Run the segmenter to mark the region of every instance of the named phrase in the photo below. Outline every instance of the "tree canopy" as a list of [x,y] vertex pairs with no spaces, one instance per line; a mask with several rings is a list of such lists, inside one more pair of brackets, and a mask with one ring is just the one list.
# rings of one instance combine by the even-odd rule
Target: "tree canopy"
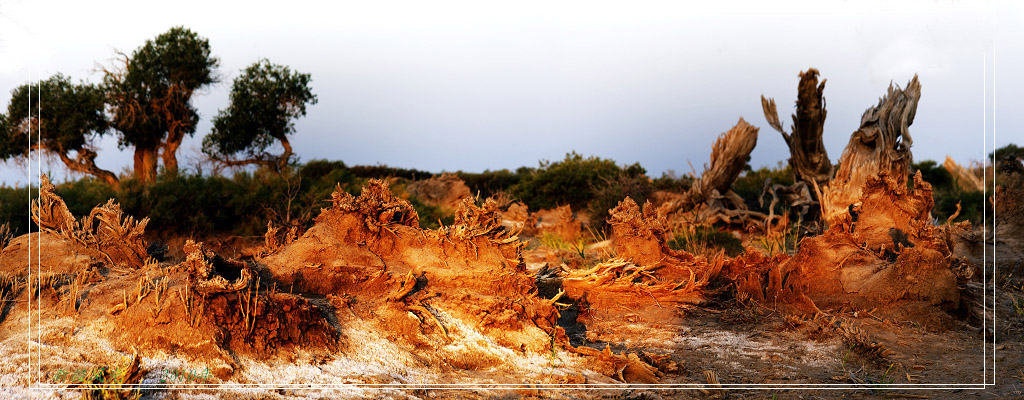
[[[263,59],[246,68],[240,76],[234,80],[230,96],[230,105],[214,118],[212,132],[204,139],[203,151],[212,158],[228,165],[260,164],[274,166],[280,170],[286,165],[292,154],[292,149],[287,137],[294,132],[294,120],[305,115],[307,105],[317,104],[317,97],[310,89],[311,75],[296,72],[285,66],[275,64]],[[278,157],[265,152],[276,141],[280,141],[285,151]]]
[[1007,156],[1012,155],[1024,159],[1024,147],[1017,146],[1016,144],[1010,143],[989,153],[989,160],[994,163],[997,163]]
[[113,112],[113,125],[120,133],[120,145],[135,147],[135,174],[144,181],[150,181],[155,178],[157,149],[161,150],[165,169],[172,175],[178,171],[176,153],[185,135],[194,135],[199,118],[198,114],[190,101],[195,91],[217,81],[215,73],[219,60],[212,56],[208,40],[183,27],[173,27],[134,51],[130,57],[123,57],[123,66],[106,72],[105,81],[109,103]]
[[93,175],[113,185],[118,185],[118,179],[112,172],[101,169],[95,165],[96,152],[92,147],[92,140],[108,131],[109,123],[104,112],[104,94],[101,88],[91,84],[74,84],[65,76],[57,74],[44,81],[33,84],[24,84],[13,90],[6,117],[0,118],[0,158],[7,159],[27,156],[30,149],[44,151],[57,156],[70,170]]

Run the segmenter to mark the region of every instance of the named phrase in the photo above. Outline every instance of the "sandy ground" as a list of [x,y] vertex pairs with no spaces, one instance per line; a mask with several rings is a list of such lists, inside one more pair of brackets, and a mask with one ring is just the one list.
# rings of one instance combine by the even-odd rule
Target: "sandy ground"
[[[498,355],[507,361],[503,366],[476,370],[417,366],[414,354],[386,339],[367,325],[348,324],[344,339],[353,346],[329,359],[298,351],[291,360],[261,361],[240,357],[236,375],[227,381],[213,378],[160,383],[178,370],[201,371],[212,366],[169,354],[145,354],[140,365],[145,370],[143,399],[264,398],[268,399],[317,398],[774,398],[951,398],[955,399],[1020,398],[1024,393],[1024,367],[1021,335],[1024,316],[1016,315],[1009,296],[1022,297],[1019,291],[1001,291],[997,304],[996,344],[983,349],[981,329],[951,318],[953,326],[933,332],[910,321],[889,320],[866,313],[849,312],[832,316],[860,328],[872,340],[884,344],[892,353],[881,359],[851,348],[848,340],[820,320],[800,319],[762,308],[718,303],[687,309],[681,324],[623,323],[619,332],[589,333],[589,338],[622,339],[611,348],[616,351],[638,349],[669,355],[681,367],[656,385],[625,385],[586,369],[585,359],[563,351],[543,356],[506,351]],[[10,312],[0,331],[0,396],[7,398],[82,398],[81,392],[67,385],[39,386],[33,376],[39,372],[43,378],[57,370],[114,364],[127,353],[119,352],[104,337],[102,324],[81,322],[75,316],[47,317],[38,324],[24,313]],[[980,390],[969,387],[983,383],[983,360],[991,362],[994,349],[997,385]],[[716,390],[708,383],[707,371],[711,371],[725,390]],[[587,384],[566,383],[577,374],[583,375]],[[923,384],[940,385],[927,390],[914,388]],[[487,341],[487,337],[479,336],[468,340]],[[458,320],[445,318],[445,323],[457,324]],[[679,386],[674,389],[663,389],[658,385]],[[26,307],[16,301],[11,307]]]

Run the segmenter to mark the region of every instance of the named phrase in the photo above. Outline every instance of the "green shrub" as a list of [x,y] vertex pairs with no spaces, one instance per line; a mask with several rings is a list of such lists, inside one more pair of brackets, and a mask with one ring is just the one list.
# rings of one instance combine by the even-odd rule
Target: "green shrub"
[[361,178],[368,178],[381,179],[395,177],[411,180],[425,179],[431,177],[433,173],[412,169],[407,169],[391,167],[384,165],[377,165],[373,166],[353,166],[348,169],[355,176]]
[[454,214],[445,213],[440,207],[420,202],[416,197],[410,197],[408,200],[416,211],[419,217],[419,224],[422,229],[435,229],[440,228],[439,221],[446,226],[451,226],[454,222]]
[[64,200],[70,212],[78,218],[88,215],[94,207],[104,204],[110,199],[116,197],[116,193],[112,187],[103,182],[90,177],[75,181],[62,183],[55,186],[55,193]]
[[989,161],[996,164],[1008,155],[1013,155],[1020,159],[1024,159],[1024,147],[1020,147],[1012,143],[1011,143],[998,149],[996,149],[991,153],[989,153]]
[[460,171],[456,172],[456,175],[463,180],[473,195],[479,193],[481,198],[493,197],[497,192],[511,192],[513,187],[517,185],[522,179],[522,175],[517,172],[513,172],[506,169],[501,170],[493,171],[487,170],[481,173],[471,173]]
[[624,171],[615,177],[607,180],[593,189],[593,196],[587,208],[589,216],[590,227],[596,232],[607,233],[609,228],[607,221],[609,217],[609,210],[615,207],[627,197],[632,198],[638,205],[643,205],[651,195],[654,189],[651,181],[643,174],[637,175]]
[[[770,203],[770,195],[766,195],[764,207],[760,205],[760,197],[767,179],[771,179],[771,184],[792,185],[794,180],[791,166],[780,161],[775,168],[762,167],[756,170],[751,169],[748,165],[743,173],[732,184],[731,189],[742,198],[750,210],[768,213],[767,207]],[[776,214],[780,214],[777,209]]]
[[932,215],[939,223],[943,223],[955,212],[958,201],[961,205],[961,212],[953,222],[968,221],[977,226],[982,223],[984,208],[988,208],[988,216],[992,213],[991,204],[986,201],[982,191],[963,191],[956,183],[954,178],[944,167],[939,165],[935,161],[928,160],[912,164],[909,174],[908,187],[913,187],[913,176],[920,170],[923,180],[932,185],[934,205]]
[[957,189],[953,177],[944,167],[937,164],[937,162],[929,160],[911,164],[908,182],[908,187],[912,187],[913,183],[913,177],[917,171],[920,171],[924,180],[932,185],[934,192],[947,191],[954,191]]
[[552,163],[543,161],[537,170],[521,169],[517,171],[523,175],[520,181],[512,190],[514,195],[526,204],[532,210],[548,209],[567,204],[575,210],[584,209],[600,187],[606,185],[622,173],[632,176],[644,175],[644,169],[637,163],[622,169],[612,160],[595,157],[586,158],[572,151],[564,160]]
[[322,160],[312,160],[301,166],[299,170],[299,175],[305,179],[320,180],[327,176],[341,171],[348,172],[348,169],[343,161],[330,161],[320,159]]
[[692,176],[688,175],[679,176],[675,171],[670,170],[663,173],[661,177],[654,179],[652,183],[654,190],[681,193],[688,191],[692,186],[694,179]]
[[[18,236],[37,229],[34,224],[30,224],[29,200],[30,192],[29,187],[11,188],[3,185],[0,189],[0,224],[8,223],[13,235]],[[33,200],[36,198],[37,188],[32,187],[31,194]]]
[[239,204],[240,190],[239,186],[227,178],[182,174],[175,177],[162,176],[148,187],[135,180],[123,181],[119,199],[123,208],[128,214],[139,217],[149,217],[150,221],[147,230],[155,232],[169,231],[187,235],[205,235],[233,230],[239,223],[239,213],[248,213],[241,218],[251,218],[250,215],[257,214],[248,203]]

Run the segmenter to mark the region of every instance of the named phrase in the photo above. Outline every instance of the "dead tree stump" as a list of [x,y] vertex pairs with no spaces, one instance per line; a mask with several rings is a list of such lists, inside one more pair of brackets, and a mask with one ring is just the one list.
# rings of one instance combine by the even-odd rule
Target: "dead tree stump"
[[828,187],[822,189],[822,207],[825,220],[831,225],[848,213],[849,207],[861,198],[862,188],[869,178],[885,175],[896,179],[898,184],[906,184],[910,164],[912,160],[910,149],[912,142],[908,127],[913,123],[921,93],[921,86],[916,74],[904,89],[890,84],[887,95],[881,98],[877,105],[866,110],[862,117],[860,128],[853,133],[839,161],[839,167],[834,178]]

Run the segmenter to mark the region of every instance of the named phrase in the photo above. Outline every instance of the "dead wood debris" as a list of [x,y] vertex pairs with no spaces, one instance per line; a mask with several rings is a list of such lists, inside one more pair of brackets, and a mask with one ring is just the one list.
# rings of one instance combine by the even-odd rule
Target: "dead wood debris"
[[[697,223],[709,225],[719,222],[743,228],[764,230],[778,223],[778,216],[771,216],[758,212],[749,210],[742,198],[729,188],[747,164],[750,153],[756,145],[758,129],[741,118],[736,125],[728,131],[720,135],[713,145],[710,157],[710,165],[706,165],[700,178],[694,182],[690,189],[680,197],[660,205],[661,212],[674,221],[691,220],[687,223]],[[687,214],[693,214],[690,218],[686,218]]]
[[41,175],[40,197],[32,203],[32,220],[43,230],[54,232],[85,247],[99,252],[113,264],[138,268],[143,266],[149,257],[146,251],[147,246],[143,236],[149,218],[136,221],[133,217],[124,215],[119,205],[111,199],[106,204],[94,208],[88,216],[77,222],[64,202],[55,192],[55,187],[51,184],[46,175]]
[[186,254],[186,260],[175,268],[185,270],[189,275],[189,280],[194,290],[202,294],[207,295],[218,293],[230,293],[237,292],[249,287],[254,274],[248,264],[225,259],[209,250],[204,249],[202,243],[197,243],[189,239],[183,247]]
[[[844,152],[835,178],[822,189],[816,180],[808,179],[821,199],[828,225],[824,234],[805,238],[794,256],[781,255],[771,259],[750,253],[726,263],[723,276],[732,283],[740,300],[750,299],[773,308],[779,306],[806,313],[847,305],[862,307],[891,307],[904,302],[920,302],[944,308],[956,308],[960,301],[957,285],[971,279],[974,270],[965,259],[954,255],[955,242],[969,235],[969,225],[960,224],[937,227],[932,225],[930,213],[934,205],[931,185],[923,181],[920,171],[913,177],[912,189],[907,186],[907,172],[911,158],[908,126],[912,123],[920,95],[920,84],[915,76],[904,89],[891,86],[878,105],[867,110]],[[770,101],[765,104],[766,111],[775,111]]]
[[593,361],[588,367],[595,371],[623,382],[640,383],[659,383],[659,377],[664,375],[658,369],[652,366],[633,353],[615,354],[608,345],[601,351],[583,345],[572,349],[579,354],[591,357]]
[[975,171],[984,172],[984,168],[980,165],[976,164],[972,164],[968,169],[955,162],[948,154],[942,166],[953,176],[956,184],[963,190],[968,191],[981,191],[985,189],[984,177],[978,175]]
[[343,190],[339,184],[331,196],[332,208],[344,212],[371,212],[365,216],[364,221],[367,227],[375,232],[380,233],[382,229],[386,229],[392,224],[398,224],[413,227],[419,227],[419,217],[411,204],[405,200],[394,196],[386,182],[376,179],[371,179],[362,189],[360,196],[354,197]]
[[[792,115],[793,125],[791,134],[786,133],[779,118],[774,99],[761,98],[763,111],[770,125],[782,135],[790,150],[789,163],[798,182],[803,182],[806,187],[821,186],[829,182],[832,176],[833,168],[823,143],[823,128],[827,113],[823,93],[826,80],[818,81],[819,70],[811,68],[799,74],[798,95],[796,103],[796,113]],[[813,196],[813,200],[817,202],[817,196]]]
[[677,307],[688,304],[702,304],[706,299],[703,291],[709,282],[706,274],[700,277],[690,268],[690,278],[678,281],[658,279],[658,267],[639,266],[623,259],[613,259],[586,270],[568,271],[563,274],[562,284],[570,296],[578,298],[586,296],[589,302],[594,303],[597,296],[607,296],[616,297],[609,303],[624,302],[623,297],[634,297],[643,303],[648,303],[652,299],[658,307]]
[[728,192],[732,183],[743,170],[750,153],[756,145],[758,129],[741,118],[734,127],[720,135],[713,145],[710,161],[710,165],[706,165],[700,179],[694,182],[693,186],[681,198],[671,203],[672,211],[680,210],[687,211],[712,197],[714,192],[721,194]]
[[642,209],[632,199],[627,197],[611,210],[608,222],[612,227],[612,243],[618,256],[640,265],[655,267],[664,267],[657,272],[661,279],[674,280],[689,279],[696,275],[699,281],[708,282],[716,277],[722,265],[723,253],[721,252],[711,260],[685,252],[672,250],[666,242],[668,220],[663,207],[655,208],[648,201]]

